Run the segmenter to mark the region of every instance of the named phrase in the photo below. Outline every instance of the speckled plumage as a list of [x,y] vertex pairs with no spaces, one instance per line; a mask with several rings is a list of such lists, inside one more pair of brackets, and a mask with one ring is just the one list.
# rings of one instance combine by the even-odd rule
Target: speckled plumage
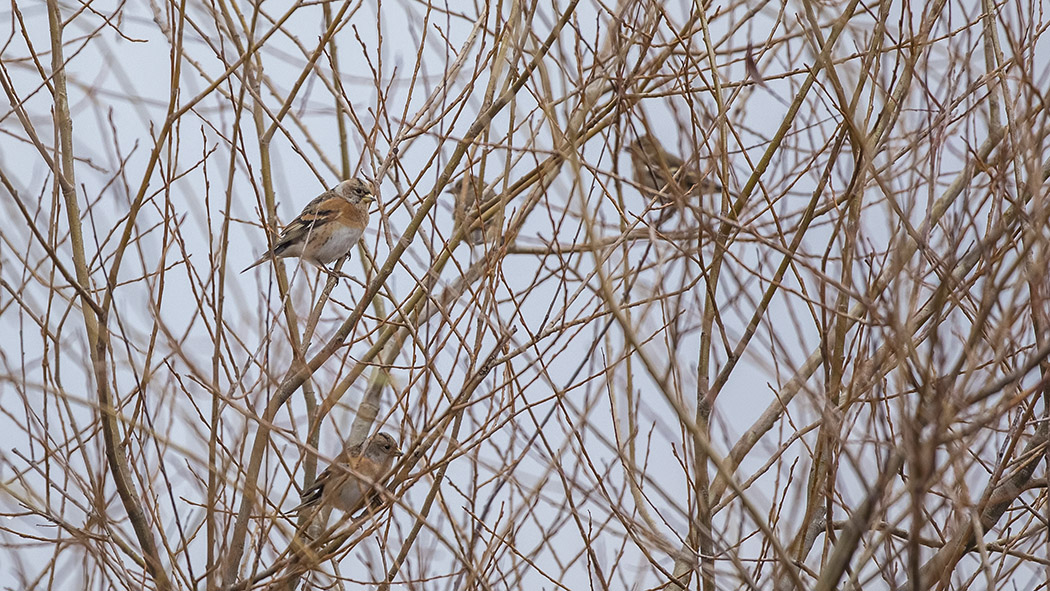
[[490,188],[481,193],[482,197],[477,197],[485,185],[482,180],[472,175],[468,174],[448,187],[447,192],[453,194],[455,199],[453,212],[454,232],[465,224],[472,224],[470,231],[466,235],[465,240],[471,247],[489,242],[493,242],[497,238],[503,222],[502,210],[498,211],[493,215],[479,223],[475,221],[481,213],[479,209],[483,202],[488,202],[495,198],[495,192]]
[[[684,197],[698,197],[703,194],[721,193],[724,189],[720,183],[708,179],[696,169],[689,166],[680,158],[666,151],[654,137],[647,134],[641,136],[626,148],[630,155],[634,174],[634,181],[652,194],[656,194],[661,202],[670,206],[670,214],[674,208],[680,206]],[[666,218],[668,213],[660,218]]]
[[302,502],[295,510],[316,506],[338,509],[346,513],[351,514],[365,507],[381,487],[383,482],[388,476],[396,458],[403,454],[394,438],[386,433],[378,433],[368,440],[343,450],[317,478],[313,484],[302,492]]
[[324,266],[348,254],[363,234],[369,219],[368,205],[374,200],[375,190],[372,184],[363,180],[354,178],[342,182],[334,188],[323,193],[309,202],[298,216],[283,229],[273,247],[241,272],[247,271],[271,258],[299,257],[317,266]]

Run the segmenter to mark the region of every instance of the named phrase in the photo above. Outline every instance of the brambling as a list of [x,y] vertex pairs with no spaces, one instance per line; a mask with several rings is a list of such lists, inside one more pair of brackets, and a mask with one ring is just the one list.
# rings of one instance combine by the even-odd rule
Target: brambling
[[482,192],[484,185],[482,180],[467,173],[463,178],[459,179],[448,188],[446,192],[454,195],[455,199],[453,212],[454,224],[453,233],[465,224],[473,224],[465,238],[470,247],[481,244],[494,241],[498,235],[503,219],[502,210],[488,219],[480,222],[474,222],[480,215],[480,205],[495,198],[495,192],[490,188]]
[[323,193],[308,203],[299,215],[283,229],[273,247],[242,271],[242,273],[261,264],[270,258],[299,257],[322,268],[348,254],[363,234],[369,218],[368,205],[373,201],[376,194],[373,184],[360,179],[353,178],[339,183],[336,187]]
[[336,508],[349,515],[369,505],[383,487],[383,483],[389,475],[396,458],[403,455],[395,439],[387,433],[378,433],[371,438],[345,449],[336,456],[331,463],[317,478],[313,484],[302,492],[300,505],[294,511],[316,506],[326,509]]
[[666,151],[654,137],[645,133],[627,147],[632,163],[635,181],[645,189],[656,194],[667,207],[667,212],[662,215],[658,223],[673,215],[674,210],[683,205],[684,196],[699,197],[704,194],[714,194],[723,192],[722,185],[707,178],[697,170],[689,166],[680,158]]

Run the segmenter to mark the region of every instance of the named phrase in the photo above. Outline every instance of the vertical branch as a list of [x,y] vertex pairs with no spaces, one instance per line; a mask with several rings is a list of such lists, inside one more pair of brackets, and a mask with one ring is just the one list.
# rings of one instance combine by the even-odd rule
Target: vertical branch
[[[117,491],[142,551],[146,569],[158,589],[163,591],[172,588],[144,510],[140,502],[142,498],[136,488],[128,459],[122,452],[122,436],[120,432],[120,418],[112,398],[108,372],[109,338],[104,311],[99,317],[86,305],[82,309],[86,336],[91,346],[90,351],[98,401],[99,420],[101,424],[106,457]],[[63,43],[63,24],[57,0],[48,0],[47,8],[50,31],[55,115],[60,141],[60,161],[56,160],[54,171],[64,198],[72,246],[75,270],[78,282],[82,286],[90,285],[75,187],[72,119],[69,110]]]
[[[0,424],[10,444],[0,450],[1,490],[19,504],[0,515],[8,576],[18,588],[49,588],[73,579],[88,587],[235,589],[439,585],[456,588],[869,589],[1005,588],[1044,578],[1050,339],[1046,186],[1050,124],[1045,98],[1047,28],[1037,6],[979,1],[976,11],[882,3],[710,4],[634,0],[539,3],[514,0],[449,7],[405,0],[270,3],[208,2],[77,4],[49,0],[36,11],[12,2],[0,76],[10,115],[2,128],[0,181],[12,222],[0,229]],[[251,276],[227,275],[228,250],[256,250],[319,183],[364,176],[387,188],[355,257],[350,289],[279,263]],[[379,511],[347,516],[317,537],[283,511],[315,477],[322,428],[351,395],[356,412],[338,432],[352,445],[382,422],[399,426],[406,452]],[[467,171],[490,188],[467,218],[476,229],[499,222],[497,237],[473,244],[447,185]],[[665,189],[654,189],[630,149],[644,132],[666,148]],[[705,195],[681,199],[686,183]]]

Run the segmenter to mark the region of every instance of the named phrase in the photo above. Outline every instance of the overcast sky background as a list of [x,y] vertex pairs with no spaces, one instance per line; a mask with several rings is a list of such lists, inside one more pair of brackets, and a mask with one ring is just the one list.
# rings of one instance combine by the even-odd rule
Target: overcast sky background
[[[741,5],[707,10],[730,124],[719,129],[710,77],[674,78],[585,145],[545,190],[512,247],[472,290],[411,337],[391,371],[379,420],[406,445],[427,435],[471,369],[468,350],[486,356],[501,331],[514,331],[509,351],[563,322],[570,322],[494,370],[477,392],[457,445],[441,438],[421,467],[459,448],[442,484],[442,499],[402,577],[426,579],[414,588],[455,588],[461,565],[441,537],[471,530],[494,494],[482,531],[513,532],[493,562],[517,573],[495,587],[597,589],[578,529],[602,531],[593,545],[599,569],[619,568],[610,588],[647,589],[664,580],[623,532],[637,517],[617,448],[614,421],[636,405],[638,455],[659,551],[680,546],[688,526],[690,438],[636,355],[627,374],[623,332],[595,297],[601,269],[621,295],[623,268],[646,263],[631,291],[632,303],[660,293],[662,299],[624,308],[688,414],[694,413],[705,280],[698,267],[710,261],[710,239],[698,237],[698,218],[684,213],[670,223],[682,236],[657,235],[599,253],[552,248],[644,230],[658,215],[630,182],[630,158],[618,149],[648,128],[675,154],[699,154],[698,166],[713,167],[721,129],[732,129],[725,160],[731,189],[738,191],[765,150],[816,56],[800,32],[802,4]],[[228,95],[244,90],[240,70],[184,115],[149,182],[148,199],[135,224],[136,241],[122,267],[112,320],[115,392],[130,399],[148,373],[148,393],[123,410],[160,444],[135,444],[136,466],[163,467],[174,487],[154,489],[165,533],[194,532],[187,554],[197,577],[203,576],[209,406],[214,387],[223,398],[221,438],[237,463],[246,462],[257,419],[291,363],[288,333],[271,264],[237,274],[265,249],[261,161],[249,104],[238,119]],[[412,2],[353,3],[338,34],[340,83],[359,127],[350,122],[351,169],[372,179],[400,136],[363,242],[371,260],[382,264],[435,184],[455,147],[478,117],[496,58],[491,35],[484,32],[436,105],[449,111],[407,126],[443,81],[476,22],[477,6],[452,15]],[[88,452],[67,441],[96,414],[87,343],[73,296],[5,191],[0,276],[8,286],[0,296],[0,451],[0,480],[85,528],[100,497],[113,517],[124,514],[109,478],[93,483],[87,475],[106,471],[100,436],[82,432]],[[122,6],[64,4],[66,56],[86,251],[99,289],[169,104],[171,46],[163,28],[172,7],[139,0]],[[879,268],[899,217],[919,226],[935,200],[988,133],[976,101],[962,91],[985,74],[972,5],[951,3],[938,27],[940,48],[923,61],[927,93],[910,96],[894,141],[904,159],[878,154],[897,203],[882,201],[875,186],[860,225],[859,258]],[[796,222],[817,184],[828,154],[807,166],[808,151],[825,149],[840,118],[824,78],[793,126],[791,156],[775,159],[739,223],[747,237],[732,248],[718,294],[726,342],[715,345],[713,378],[726,361],[782,255],[776,228]],[[580,100],[579,89],[609,66],[610,24],[606,8],[582,1],[540,69],[495,120],[475,155],[487,154],[483,176],[501,192],[548,156]],[[723,454],[760,415],[820,341],[821,304],[836,295],[809,292],[814,277],[838,278],[839,227],[821,220],[806,236],[804,252],[829,259],[823,270],[804,261],[790,274],[714,407],[711,440]],[[329,54],[300,90],[270,147],[277,217],[284,224],[342,176]],[[291,526],[275,514],[296,505],[308,411],[299,392],[279,417],[263,468],[271,530],[260,556],[265,565]],[[41,227],[67,228],[50,171],[9,108],[0,122],[0,165]],[[303,2],[259,51],[267,82],[286,96],[323,30],[322,5]],[[239,54],[207,17],[210,3],[189,2],[178,102],[193,98]],[[377,535],[360,543],[341,561],[342,574],[354,580],[382,577],[434,482],[432,471],[407,490]],[[452,234],[451,195],[443,195],[423,223],[379,295],[386,314],[405,301]],[[788,533],[799,527],[811,439],[802,438],[747,494]],[[1,52],[10,79],[45,144],[54,146],[53,102],[19,32]],[[851,415],[846,434],[856,438],[856,453],[842,464],[838,502],[854,506],[877,471],[879,442],[892,442],[898,434],[869,432],[869,419]],[[823,375],[817,371],[788,415],[740,466],[741,482],[760,468],[774,449],[818,419]],[[345,345],[313,375],[320,398],[345,376],[386,324],[371,308]],[[340,449],[372,369],[354,383],[321,428],[322,465]],[[496,93],[547,36],[557,17],[543,5],[505,58]],[[313,352],[332,335],[365,293],[363,283],[341,281],[316,328]],[[746,559],[767,551],[738,503],[718,515],[719,530],[742,544],[728,552]],[[50,560],[52,551],[4,530],[3,588],[23,587],[10,565]],[[874,21],[870,15],[857,17],[834,51],[846,87],[859,77],[855,58]],[[288,263],[291,298],[303,323],[325,280],[316,269]],[[986,221],[960,206],[958,229],[930,236],[930,248],[959,253],[972,246]],[[215,281],[225,284],[221,379],[212,385],[215,324],[195,302],[214,297]],[[20,17],[38,53],[49,45],[45,5],[19,3]],[[460,243],[431,293],[444,292],[482,255]],[[699,33],[667,60],[668,74],[708,59]],[[82,480],[63,493],[43,484],[52,452]],[[54,588],[79,588],[85,571],[83,556],[68,552]],[[933,287],[918,282],[913,292],[888,294],[882,309],[905,313]],[[48,537],[57,531],[34,514],[7,521],[6,529]],[[852,156],[841,154],[823,205],[848,187]],[[745,85],[744,48],[752,43],[767,86]],[[1041,41],[1028,52],[1036,85],[1045,90],[1047,43]],[[891,39],[912,35],[923,10],[899,19],[894,5]],[[928,179],[892,174],[896,165],[935,160]],[[225,276],[211,266],[225,221],[230,227]],[[907,142],[923,133],[939,133],[936,152],[908,153]],[[257,31],[267,31],[293,4],[270,1]],[[681,25],[692,6],[669,1],[664,19]],[[226,510],[236,512],[235,471],[228,463]],[[342,270],[361,279],[364,263],[357,249]],[[857,111],[882,109],[883,96],[863,96]],[[874,77],[888,84],[901,73],[888,61]],[[725,565],[727,588],[743,584],[736,564]],[[1002,6],[1004,22],[1039,8]],[[491,13],[486,27],[503,26],[512,8]],[[507,547],[538,550],[527,567]],[[511,220],[535,186],[507,204]],[[831,5],[813,7],[826,24],[838,15]],[[906,379],[889,375],[883,388],[907,390]],[[280,102],[265,90],[268,125]],[[1024,297],[1019,287],[1002,295],[1006,308]],[[482,166],[464,157],[453,178]],[[881,333],[874,328],[861,350],[879,347]],[[640,4],[628,12],[639,21],[655,4]],[[984,443],[992,454],[1003,439],[990,431]],[[34,317],[43,318],[55,338],[42,338]],[[6,513],[20,511],[14,498],[0,494]],[[539,444],[530,437],[553,408]],[[70,256],[62,233],[54,237],[60,256]],[[20,20],[7,8],[4,19],[17,32]],[[633,66],[641,54],[635,46],[623,62]],[[238,125],[241,132],[232,161],[230,142]],[[959,475],[977,488],[983,474]],[[776,51],[762,51],[769,37],[778,39]],[[718,202],[704,204],[711,225]],[[540,573],[561,572],[557,585]],[[379,105],[375,77],[387,96]]]

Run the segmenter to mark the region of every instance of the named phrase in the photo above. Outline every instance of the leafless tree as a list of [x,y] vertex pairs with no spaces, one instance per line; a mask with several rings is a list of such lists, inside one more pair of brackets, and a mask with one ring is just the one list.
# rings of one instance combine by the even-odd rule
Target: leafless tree
[[[786,2],[708,4],[654,0],[442,3],[352,0],[67,2],[13,2],[7,8],[0,71],[5,106],[0,124],[0,345],[0,538],[4,589],[328,589],[1044,589],[1050,585],[1046,457],[1050,414],[1050,317],[1047,107],[1050,55],[1045,7],[1039,3]],[[381,195],[364,238],[330,273],[287,258],[239,275],[311,197],[353,175],[377,181]],[[304,535],[298,495],[338,451],[380,429],[397,434],[406,453],[373,507]],[[486,185],[470,223],[453,225],[451,185],[469,173]],[[628,147],[649,134],[667,151],[642,179]],[[501,231],[472,246],[467,235],[487,220]],[[705,178],[704,192],[681,186]]]

